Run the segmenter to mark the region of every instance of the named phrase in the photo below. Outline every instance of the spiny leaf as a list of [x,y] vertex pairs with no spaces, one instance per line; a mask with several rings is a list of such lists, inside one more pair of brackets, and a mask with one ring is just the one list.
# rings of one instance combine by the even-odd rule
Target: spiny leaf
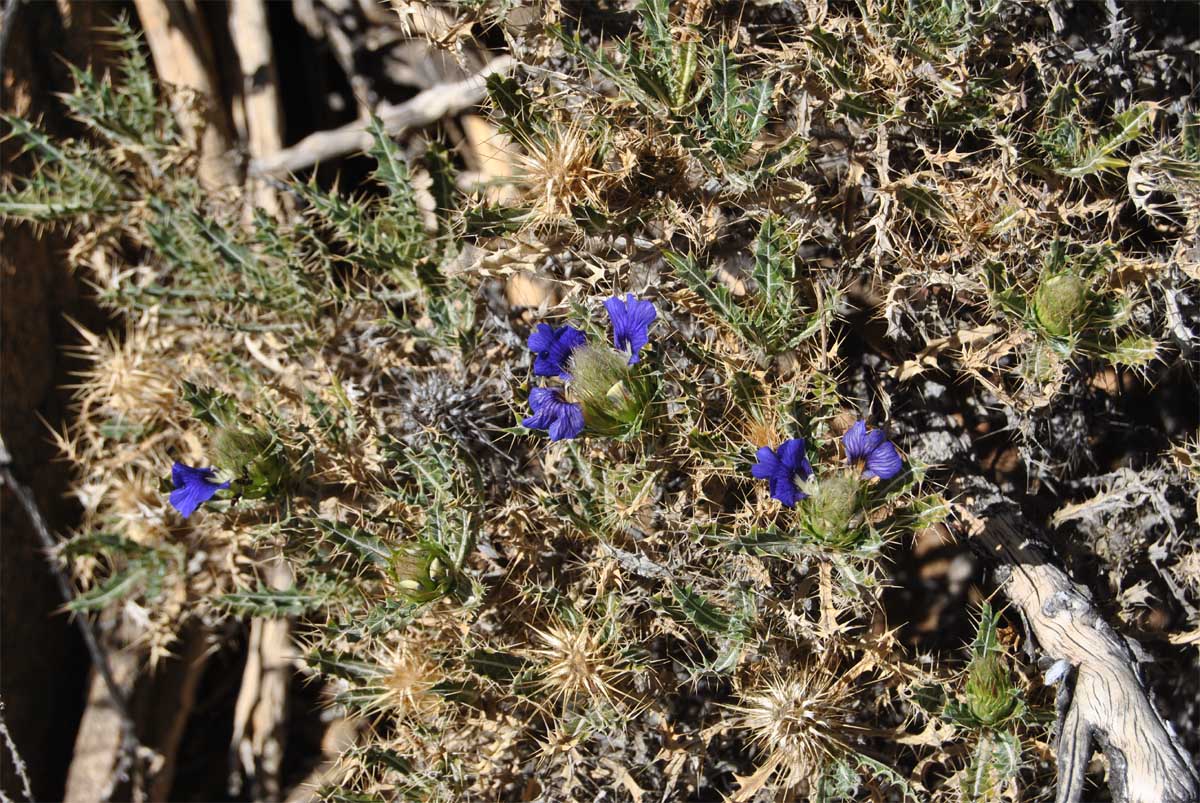
[[784,236],[780,228],[781,221],[773,215],[768,215],[763,221],[754,246],[754,277],[759,287],[763,302],[769,305],[781,303],[790,304],[790,294],[787,294],[787,300],[783,301],[790,271],[785,270],[785,258],[783,254]]
[[702,630],[714,635],[727,635],[730,631],[733,620],[713,603],[689,587],[673,584],[671,588],[672,596],[682,613],[694,624]]
[[361,559],[379,566],[389,566],[391,561],[392,550],[379,538],[366,531],[346,524],[319,518],[314,521],[320,530],[330,537],[335,543],[347,548]]

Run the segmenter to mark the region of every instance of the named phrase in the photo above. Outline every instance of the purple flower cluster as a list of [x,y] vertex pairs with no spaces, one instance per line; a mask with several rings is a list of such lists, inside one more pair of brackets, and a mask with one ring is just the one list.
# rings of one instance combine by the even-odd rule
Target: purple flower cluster
[[[803,481],[812,476],[813,470],[807,457],[805,441],[800,437],[784,441],[776,450],[766,445],[756,450],[757,463],[751,467],[751,473],[755,478],[768,480],[770,496],[791,509],[797,501],[807,498],[807,494],[797,487],[797,479]],[[862,477],[889,480],[901,472],[903,462],[895,447],[881,430],[868,430],[865,422],[859,419],[842,437],[848,463],[862,466]]]
[[[581,331],[569,325],[556,327],[540,322],[529,336],[527,345],[535,356],[533,369],[536,376],[557,377],[569,382],[573,378],[567,369],[572,353],[586,344],[586,337]],[[577,403],[568,401],[560,389],[553,388],[533,388],[528,397],[533,414],[523,419],[522,423],[526,428],[547,430],[552,441],[576,438],[585,427],[582,407]],[[632,294],[626,294],[625,299],[614,297],[604,301],[612,326],[614,347],[629,354],[628,365],[639,362],[641,349],[649,342],[648,329],[658,315],[653,303],[636,299]]]

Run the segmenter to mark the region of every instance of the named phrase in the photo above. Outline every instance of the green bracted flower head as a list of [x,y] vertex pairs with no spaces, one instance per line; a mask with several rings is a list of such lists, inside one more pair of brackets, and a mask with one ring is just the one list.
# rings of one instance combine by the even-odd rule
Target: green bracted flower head
[[1060,273],[1043,277],[1034,293],[1033,310],[1038,321],[1049,335],[1064,338],[1079,332],[1086,322],[1091,302],[1091,293],[1088,283],[1082,278],[1072,273]]
[[1015,713],[1018,703],[1018,690],[1012,681],[1010,673],[1001,654],[989,651],[974,658],[969,665],[965,693],[970,712],[981,724],[991,727],[1001,724]]
[[811,539],[824,546],[835,549],[851,549],[863,541],[865,518],[863,514],[869,486],[855,470],[841,470],[811,481],[805,487],[809,497],[802,502],[800,510],[800,524]]
[[439,545],[426,541],[399,547],[392,555],[392,569],[400,594],[415,604],[430,602],[447,595],[453,590],[455,579],[449,557]]
[[652,396],[651,382],[628,362],[628,355],[621,353],[606,345],[588,345],[576,350],[571,359],[571,389],[581,405],[587,429],[597,434],[609,436],[631,435],[639,429]]
[[236,483],[238,492],[247,499],[263,498],[276,494],[289,470],[284,449],[269,433],[259,430],[246,430],[233,425],[217,427],[213,445],[214,461],[221,469],[238,479]]

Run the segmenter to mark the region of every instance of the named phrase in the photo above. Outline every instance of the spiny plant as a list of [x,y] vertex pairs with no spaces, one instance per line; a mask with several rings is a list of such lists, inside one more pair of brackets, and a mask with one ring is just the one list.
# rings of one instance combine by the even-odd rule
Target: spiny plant
[[[349,195],[307,179],[283,182],[280,213],[245,210],[240,192],[209,194],[197,179],[196,161],[129,25],[118,22],[114,76],[79,69],[65,105],[88,135],[60,142],[19,117],[4,124],[37,168],[0,193],[4,219],[67,230],[74,258],[120,321],[113,336],[82,332],[77,420],[54,436],[76,470],[84,521],[59,552],[81,588],[71,607],[131,636],[159,661],[187,626],[287,616],[306,667],[355,734],[318,791],[324,800],[595,799],[602,795],[837,799],[1036,799],[1052,771],[1020,760],[1024,746],[1046,738],[986,608],[970,655],[925,653],[899,641],[885,595],[908,544],[940,523],[947,511],[916,415],[965,386],[977,410],[1005,418],[1036,482],[1056,479],[1045,433],[1096,362],[1148,370],[1177,350],[1195,280],[1196,120],[1164,107],[1107,108],[1098,75],[1065,61],[1063,41],[1030,5],[938,2],[747,5],[648,1],[609,4],[628,33],[606,35],[607,6],[577,22],[547,3],[540,34],[506,29],[505,3],[457,4],[450,11],[501,26],[522,69],[487,81],[494,125],[511,139],[511,204],[472,188],[446,149],[417,135],[400,145],[373,120],[370,187]],[[529,303],[508,300],[505,285],[533,276],[547,294]],[[1130,214],[1154,219],[1157,246],[1133,236]],[[946,688],[952,704],[921,702],[928,688]]]
[[794,258],[787,253],[791,246],[779,218],[769,215],[762,223],[754,244],[752,269],[750,275],[754,283],[754,292],[743,292],[741,299],[728,286],[712,282],[707,273],[692,257],[668,253],[663,256],[676,275],[743,339],[758,347],[769,357],[790,352],[829,325],[829,319],[838,302],[838,294],[832,293],[826,298],[815,297],[812,303],[818,309],[806,309],[796,281],[797,273]]
[[972,658],[966,669],[961,700],[948,701],[944,714],[950,721],[975,732],[975,746],[971,753],[969,765],[961,772],[960,781],[964,798],[970,802],[1003,799],[1004,789],[1015,782],[1023,766],[1020,730],[1032,720],[998,636],[999,617],[987,602],[978,612],[979,622],[976,636],[970,648]]
[[878,796],[885,788],[901,800],[917,800],[915,792],[898,773],[856,748],[863,726],[854,722],[850,701],[856,698],[854,683],[872,668],[873,660],[869,656],[839,675],[833,667],[801,664],[788,670],[788,675],[760,678],[753,687],[744,689],[733,711],[737,714],[736,726],[748,731],[752,741],[765,758],[754,774],[741,779],[733,801],[755,800],[763,790],[789,790],[819,801],[847,801],[856,799],[864,786]]

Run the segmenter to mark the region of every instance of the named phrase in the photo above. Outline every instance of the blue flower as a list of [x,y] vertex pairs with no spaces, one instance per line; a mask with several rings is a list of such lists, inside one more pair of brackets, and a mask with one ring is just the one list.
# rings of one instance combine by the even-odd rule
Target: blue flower
[[880,430],[868,430],[864,421],[859,420],[843,435],[843,443],[849,463],[860,463],[864,465],[863,476],[868,478],[877,477],[882,480],[888,480],[894,477],[901,471],[903,462],[894,445],[888,441],[884,432]]
[[632,294],[626,294],[625,301],[616,296],[603,302],[612,323],[614,346],[620,351],[628,352],[630,356],[628,364],[632,365],[640,361],[639,352],[648,342],[648,327],[658,317],[653,303],[636,299]]
[[523,419],[522,424],[529,429],[547,429],[551,440],[555,441],[577,437],[584,428],[584,420],[581,405],[565,401],[558,389],[548,388],[532,388],[529,394],[529,402],[534,414]]
[[568,325],[556,327],[543,323],[539,323],[529,337],[527,345],[536,355],[533,369],[535,375],[550,377],[560,376],[570,379],[564,367],[573,350],[583,345],[586,339],[582,332]]
[[172,468],[172,480],[174,488],[169,495],[170,504],[186,519],[202,504],[212,498],[219,490],[228,488],[231,482],[217,483],[210,480],[216,471],[212,468],[201,468],[191,467],[176,461]]
[[807,498],[807,495],[796,487],[795,478],[798,474],[802,480],[809,478],[813,473],[805,451],[805,440],[799,437],[785,441],[775,450],[767,446],[759,448],[756,454],[758,461],[751,469],[752,476],[769,481],[770,496],[790,508],[799,500]]

